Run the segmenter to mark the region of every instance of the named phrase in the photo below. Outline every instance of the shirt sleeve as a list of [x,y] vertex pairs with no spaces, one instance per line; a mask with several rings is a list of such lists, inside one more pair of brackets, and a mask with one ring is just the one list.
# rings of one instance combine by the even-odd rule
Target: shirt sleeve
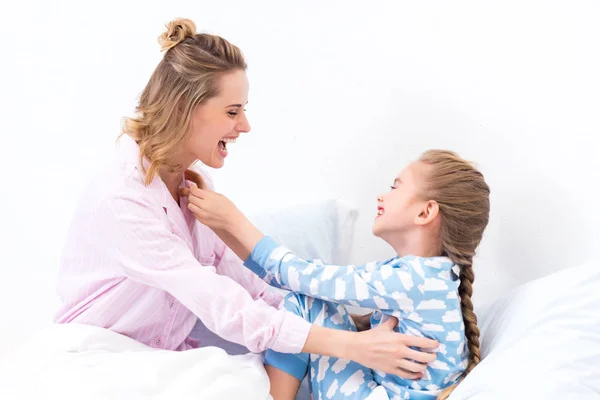
[[399,310],[411,313],[424,299],[426,280],[422,268],[402,263],[393,266],[385,262],[374,262],[359,266],[343,266],[327,265],[318,260],[306,261],[294,255],[289,249],[279,245],[269,237],[264,237],[257,245],[245,263],[246,267],[265,279],[272,279],[278,282],[282,287],[317,298],[355,306],[390,311]]
[[215,245],[216,261],[216,270],[217,274],[223,275],[232,279],[243,287],[251,296],[255,300],[262,300],[273,307],[278,308],[284,296],[279,292],[273,290],[270,286],[251,271],[243,266],[243,261],[217,236]]
[[206,327],[226,340],[245,345],[251,352],[261,352],[269,348],[280,352],[299,353],[305,344],[311,325],[303,319],[282,309],[278,310],[270,306],[260,298],[260,289],[252,296],[239,283],[227,276],[218,275],[214,267],[201,265],[196,259],[183,240],[171,232],[166,215],[163,210],[147,201],[129,196],[105,199],[96,210],[94,217],[99,229],[98,236],[110,257],[125,276],[139,283],[167,291],[202,320]]

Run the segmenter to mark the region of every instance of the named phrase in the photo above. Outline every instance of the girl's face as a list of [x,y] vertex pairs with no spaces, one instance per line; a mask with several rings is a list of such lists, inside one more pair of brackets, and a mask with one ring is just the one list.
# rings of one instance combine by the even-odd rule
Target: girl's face
[[414,162],[407,166],[394,180],[390,191],[377,197],[378,202],[377,213],[373,227],[373,234],[389,242],[391,237],[396,237],[405,235],[418,227],[423,225],[428,220],[430,208],[434,202],[422,199],[421,195],[429,167],[425,164],[418,162]]
[[228,154],[227,147],[233,143],[243,133],[250,132],[250,126],[244,108],[247,103],[249,87],[248,80],[245,72],[237,69],[222,76],[220,82],[220,93],[216,96],[199,105],[194,111],[191,124],[189,137],[187,141],[185,151],[189,160],[199,160],[204,164],[213,168],[221,168]]

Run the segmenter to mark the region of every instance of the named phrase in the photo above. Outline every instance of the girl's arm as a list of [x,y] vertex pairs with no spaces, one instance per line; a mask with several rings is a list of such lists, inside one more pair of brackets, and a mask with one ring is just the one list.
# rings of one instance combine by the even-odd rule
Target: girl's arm
[[[327,265],[319,261],[306,261],[296,256],[289,250],[263,235],[225,196],[213,192],[192,188],[189,208],[201,222],[218,231],[226,231],[228,236],[223,238],[228,246],[242,259],[246,260],[245,265],[267,282],[274,282],[284,288],[314,297],[355,306],[384,310],[401,310],[409,313],[414,311],[422,301],[442,301],[451,289],[442,280],[435,277],[426,277],[418,259],[413,260],[413,265],[407,265],[399,262],[394,266],[383,263],[369,263],[363,266],[343,266]],[[426,291],[431,286],[435,287],[435,291]]]
[[[439,346],[439,342],[425,338],[400,334],[392,331],[397,322],[396,318],[391,318],[375,329],[359,333],[330,329],[313,325],[310,331],[302,351],[352,360],[371,368],[400,376],[406,379],[417,379],[426,368],[426,364],[435,360],[435,354],[414,350],[413,348],[432,350]],[[221,238],[241,259],[247,259],[258,243],[265,237],[226,197],[219,194],[192,187],[182,191],[182,195],[189,196],[189,208],[200,222],[212,228],[215,232],[224,231],[228,233]]]

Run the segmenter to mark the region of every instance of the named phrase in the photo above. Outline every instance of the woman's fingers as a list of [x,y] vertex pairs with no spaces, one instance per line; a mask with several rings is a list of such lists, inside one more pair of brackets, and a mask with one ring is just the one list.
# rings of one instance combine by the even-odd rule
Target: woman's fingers
[[417,380],[421,379],[423,375],[420,373],[416,373],[407,371],[402,369],[398,369],[398,370],[393,373],[393,374],[405,379],[413,380]]
[[427,368],[427,364],[422,364],[414,362],[410,360],[404,359],[400,360],[399,359],[398,366],[399,368],[408,372],[418,373],[422,373]]
[[439,347],[439,342],[431,339],[415,336],[406,336],[404,342],[407,346],[416,347],[424,349],[435,349]]
[[432,353],[428,353],[415,350],[406,347],[405,354],[402,356],[407,359],[414,360],[421,363],[429,363],[435,361],[437,357],[436,354]]

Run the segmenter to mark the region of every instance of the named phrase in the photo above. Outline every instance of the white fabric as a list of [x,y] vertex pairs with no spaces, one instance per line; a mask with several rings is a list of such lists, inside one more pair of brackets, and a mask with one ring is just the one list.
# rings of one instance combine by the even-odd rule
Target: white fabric
[[355,224],[358,214],[357,209],[345,201],[338,199],[327,199],[298,205],[270,206],[266,204],[260,211],[248,214],[249,219],[264,233],[287,247],[300,257],[306,259],[320,259],[329,263],[341,265],[350,263],[351,246],[354,238]]
[[482,331],[482,355],[484,359],[458,387],[450,398],[451,400],[472,399],[600,399],[600,261],[594,260],[579,266],[560,271],[552,275],[528,283],[499,299],[480,312],[480,327]]
[[6,355],[0,361],[0,398],[13,400],[41,398],[72,399],[179,399],[238,399],[261,400],[270,399],[268,378],[262,364],[262,358],[258,355],[229,356],[222,350],[215,347],[202,348],[180,352],[152,349],[132,339],[101,328],[77,324],[53,325],[41,332],[22,348]]

